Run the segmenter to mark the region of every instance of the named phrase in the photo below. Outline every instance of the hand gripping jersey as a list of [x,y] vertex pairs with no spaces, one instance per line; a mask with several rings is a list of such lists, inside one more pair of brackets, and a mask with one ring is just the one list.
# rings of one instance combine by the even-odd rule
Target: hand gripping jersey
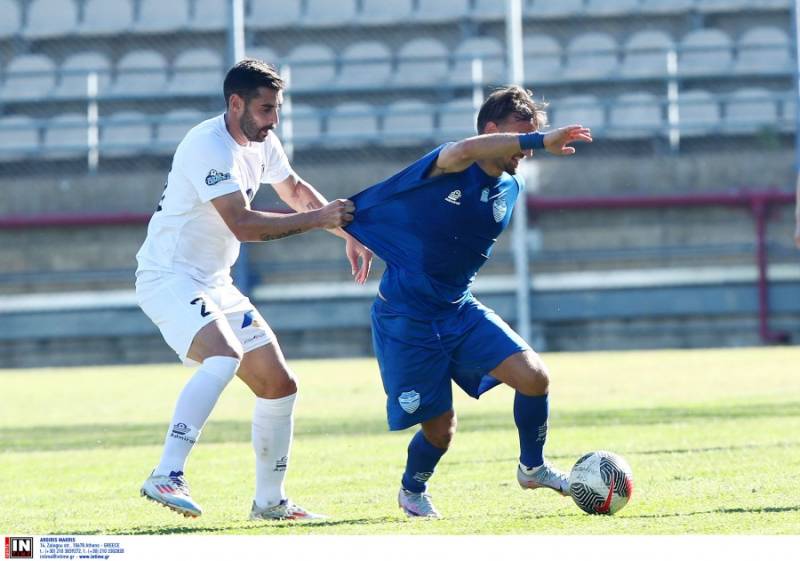
[[380,295],[394,311],[423,320],[439,318],[452,314],[472,298],[470,287],[477,272],[490,256],[494,243],[509,223],[514,205],[524,186],[520,177],[504,173],[498,177],[489,176],[475,163],[461,172],[426,178],[444,144],[395,175],[351,197],[356,207],[354,221],[345,229],[384,260],[388,264],[380,285]]
[[247,146],[238,145],[227,130],[223,114],[201,123],[189,131],[176,150],[162,197],[148,227],[147,237],[137,255],[138,265],[137,274],[142,271],[156,271],[186,274],[207,286],[216,286],[230,282],[230,269],[238,257],[240,244],[210,201],[238,190],[243,193],[249,205],[262,183],[275,183],[284,180],[293,172],[277,136],[271,131],[263,143],[250,142]]

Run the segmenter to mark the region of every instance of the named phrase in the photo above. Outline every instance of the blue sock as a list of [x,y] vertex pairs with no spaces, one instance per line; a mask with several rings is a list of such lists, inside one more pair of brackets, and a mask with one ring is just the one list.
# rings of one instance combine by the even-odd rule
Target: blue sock
[[527,396],[516,391],[513,410],[515,423],[518,429],[520,442],[520,462],[523,466],[530,467],[538,466],[543,464],[543,449],[546,439],[549,407],[548,402],[548,395],[538,396]]
[[426,491],[426,483],[431,476],[437,464],[446,451],[446,450],[435,447],[424,437],[422,430],[419,430],[411,440],[408,449],[408,456],[405,471],[402,478],[402,486],[407,490],[416,493],[420,493]]

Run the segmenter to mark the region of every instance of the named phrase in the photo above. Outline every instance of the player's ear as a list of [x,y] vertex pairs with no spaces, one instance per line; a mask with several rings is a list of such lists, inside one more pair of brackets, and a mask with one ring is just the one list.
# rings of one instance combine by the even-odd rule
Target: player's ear
[[493,121],[488,121],[485,125],[482,134],[491,134],[499,132],[499,130],[497,124]]

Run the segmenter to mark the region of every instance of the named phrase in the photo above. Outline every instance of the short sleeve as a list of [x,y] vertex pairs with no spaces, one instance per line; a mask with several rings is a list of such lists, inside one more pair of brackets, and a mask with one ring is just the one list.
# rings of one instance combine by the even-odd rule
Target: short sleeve
[[180,146],[175,158],[174,165],[183,176],[187,178],[202,202],[208,202],[216,198],[241,190],[241,180],[239,176],[238,166],[234,166],[234,159],[230,148],[223,143],[212,137],[204,137]]
[[264,183],[272,184],[281,182],[294,173],[287,156],[278,137],[274,132],[270,132],[264,142],[265,160],[265,165],[261,180]]

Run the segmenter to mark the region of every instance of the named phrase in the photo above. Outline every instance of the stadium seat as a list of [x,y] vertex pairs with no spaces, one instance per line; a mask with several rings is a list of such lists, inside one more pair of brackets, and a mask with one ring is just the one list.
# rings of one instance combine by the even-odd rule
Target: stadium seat
[[752,0],[695,0],[695,7],[698,11],[702,12],[731,11],[752,6],[753,2]]
[[36,121],[29,116],[15,115],[0,117],[0,161],[8,161],[39,157],[39,130]]
[[642,12],[661,13],[685,13],[693,7],[695,0],[640,0],[640,8]]
[[350,23],[354,21],[356,17],[356,0],[307,0],[306,11],[302,20],[303,25],[309,27],[331,27],[338,26]]
[[100,136],[99,143],[101,156],[130,156],[150,150],[152,146],[152,128],[147,115],[136,111],[123,111],[101,119],[100,126]]
[[88,150],[88,123],[86,114],[76,113],[66,113],[51,118],[45,131],[43,147],[44,147],[43,157],[47,159],[59,159],[85,157]]
[[399,51],[397,69],[393,81],[399,85],[438,85],[447,77],[449,66],[449,55],[446,46],[437,40],[429,38],[418,38],[410,41],[402,46]]
[[111,80],[111,63],[105,55],[99,52],[80,52],[69,56],[62,64],[59,70],[60,80],[56,90],[53,95],[60,98],[83,98],[87,96],[87,77],[90,72],[97,72],[98,82],[98,96],[107,91]]
[[582,13],[584,9],[584,0],[560,0],[556,1],[550,0],[529,0],[529,2],[525,7],[524,13],[526,17],[560,17],[573,16]]
[[325,139],[328,144],[345,145],[361,145],[374,142],[377,136],[377,121],[374,108],[370,104],[359,102],[348,102],[336,106],[331,112],[328,118]]
[[189,14],[188,5],[187,0],[140,0],[138,18],[134,25],[134,31],[139,32],[149,33],[156,32],[164,32],[175,31],[187,27]]
[[781,123],[781,128],[789,132],[793,132],[797,130],[797,108],[796,93],[794,90],[790,90],[782,96],[783,101],[780,121]]
[[606,77],[614,73],[618,66],[618,47],[616,41],[608,34],[597,32],[591,32],[578,36],[571,40],[567,47],[567,59],[564,76],[573,79],[597,79]]
[[223,80],[223,70],[222,57],[217,51],[205,48],[198,48],[184,51],[179,54],[173,64],[173,75],[168,87],[169,93],[191,95],[203,95],[218,94],[221,90],[220,85]]
[[743,88],[736,91],[729,96],[725,106],[724,126],[727,131],[735,133],[751,133],[766,127],[778,127],[778,106],[775,94],[764,88]]
[[393,24],[411,19],[413,7],[413,0],[392,0],[390,3],[385,0],[362,0],[362,6],[357,18],[357,23],[365,25],[378,25]]
[[88,0],[84,7],[83,18],[78,32],[82,34],[112,34],[126,31],[131,28],[133,19],[133,5],[132,0]]
[[562,49],[557,40],[550,36],[534,34],[523,37],[524,67],[525,80],[535,84],[545,82],[558,81],[562,72]]
[[756,27],[748,30],[744,33],[737,43],[736,71],[742,73],[760,73],[777,72],[788,73],[793,71],[793,65],[790,42],[785,32],[779,28],[771,27]]
[[383,122],[382,132],[380,136],[382,144],[389,146],[429,143],[433,137],[434,127],[434,114],[433,109],[429,103],[417,100],[402,100],[391,104],[387,107]]
[[[292,134],[296,143],[301,144],[310,144],[320,141],[322,133],[321,116],[318,110],[307,104],[299,104],[293,103],[291,109],[291,114],[285,112],[282,116],[281,127],[285,127],[288,120],[291,120],[292,126]],[[279,132],[281,138],[285,141],[287,137],[282,129]]]
[[49,57],[39,54],[23,54],[12,59],[7,66],[4,73],[5,79],[0,94],[0,99],[5,100],[41,99],[50,95],[54,89],[56,80],[55,65]]
[[21,12],[19,4],[16,0],[0,0],[0,12],[3,16],[0,20],[0,38],[6,38],[15,34],[20,30],[21,18]]
[[[78,18],[78,8],[74,0],[35,0],[29,5],[26,26],[21,33],[26,37],[34,39],[67,35],[76,31]],[[2,18],[6,17],[4,12]]]
[[279,68],[286,57],[280,57],[277,52],[270,48],[265,46],[252,46],[245,49],[246,55],[248,57],[257,59]]
[[470,10],[470,0],[418,0],[417,10],[414,13],[414,19],[423,22],[436,22],[451,21],[467,17]]
[[679,127],[682,136],[701,136],[709,134],[717,130],[721,121],[720,105],[711,93],[703,90],[688,90],[679,94],[678,102],[679,114]]
[[[228,11],[228,4],[217,0],[195,0],[194,11],[188,23],[188,27],[193,30],[202,31],[220,31],[227,28],[229,16]],[[247,18],[246,22],[246,26],[250,26],[251,22],[251,18]],[[280,3],[282,6],[285,2]]]
[[506,16],[506,2],[498,2],[495,0],[475,0],[472,16],[476,19],[481,20],[503,20]]
[[662,108],[657,98],[652,94],[644,92],[633,92],[620,95],[611,106],[610,115],[610,129],[607,135],[617,138],[643,138],[657,136],[662,130],[664,122]]
[[346,47],[341,55],[341,69],[337,79],[337,86],[344,88],[350,88],[364,86],[379,86],[389,81],[392,71],[391,54],[387,46],[377,41],[365,41],[352,44]]
[[623,62],[621,70],[623,75],[630,77],[655,77],[666,76],[668,72],[667,65],[668,53],[675,50],[675,44],[671,37],[665,32],[656,30],[645,30],[633,34],[625,45]]
[[550,111],[552,115],[551,122],[554,127],[565,126],[571,124],[580,124],[587,127],[599,130],[604,129],[606,124],[604,107],[596,97],[592,95],[578,95],[564,97],[551,105]]
[[157,94],[163,92],[167,82],[166,69],[166,63],[162,55],[155,51],[149,50],[138,50],[127,53],[117,64],[116,78],[111,89],[114,94],[120,96]]
[[720,75],[730,72],[732,64],[732,43],[729,37],[723,31],[716,29],[701,29],[688,33],[680,43],[678,70],[680,75]]
[[476,118],[478,109],[472,99],[468,98],[463,98],[450,101],[441,105],[438,110],[439,118],[437,130],[437,135],[440,140],[457,140],[471,136],[476,135]]
[[313,89],[329,85],[335,78],[336,69],[334,52],[327,46],[323,44],[303,44],[292,50],[286,57],[286,62],[291,66],[291,80],[293,88]]
[[168,112],[162,116],[158,121],[156,129],[156,145],[159,152],[166,153],[172,153],[189,130],[209,117],[202,112],[194,109],[177,109]]
[[586,7],[586,13],[595,16],[622,15],[632,15],[639,9],[639,0],[587,0]]
[[482,62],[482,78],[481,83],[488,84],[499,84],[507,82],[505,58],[505,51],[500,41],[491,37],[473,37],[465,40],[456,47],[453,54],[454,65],[450,75],[450,82],[458,84],[473,84],[472,68],[473,60],[479,58]]
[[261,0],[255,1],[250,4],[251,11],[245,23],[248,28],[261,29],[280,28],[298,25],[301,19],[302,14],[301,9],[302,5],[301,0],[283,0],[276,2],[268,2]]

